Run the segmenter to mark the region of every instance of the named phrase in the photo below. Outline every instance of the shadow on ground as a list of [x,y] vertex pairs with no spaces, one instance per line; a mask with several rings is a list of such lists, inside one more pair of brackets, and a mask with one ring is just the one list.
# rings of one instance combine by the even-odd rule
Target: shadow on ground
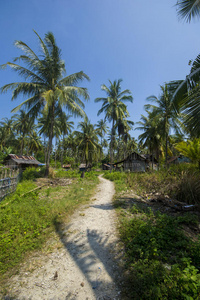
[[[110,242],[108,234],[105,236],[96,230],[91,230],[89,229],[85,232],[79,232],[75,234],[70,234],[67,237],[63,236],[62,227],[62,223],[55,222],[55,228],[58,235],[59,235],[60,239],[72,258],[75,263],[84,276],[86,281],[90,286],[96,299],[101,300],[105,299],[106,300],[112,299],[113,292],[115,295],[115,299],[120,299],[120,289],[121,277],[122,273],[119,269],[118,263],[122,256],[118,252],[118,256],[116,257],[114,250],[116,246],[116,242]],[[111,205],[94,205],[93,207],[101,209],[113,209]],[[65,232],[71,232],[70,227],[72,226],[68,225],[67,228],[65,226]]]

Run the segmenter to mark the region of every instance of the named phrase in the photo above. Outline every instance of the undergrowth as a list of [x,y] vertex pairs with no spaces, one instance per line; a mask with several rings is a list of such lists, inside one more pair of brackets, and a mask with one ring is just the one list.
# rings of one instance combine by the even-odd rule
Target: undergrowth
[[191,204],[200,204],[200,172],[192,166],[184,165],[180,166],[173,166],[167,170],[163,169],[157,172],[149,173],[136,173],[114,172],[106,172],[104,176],[106,178],[117,183],[117,191],[122,191],[127,189],[132,190],[139,195],[142,196],[149,193],[159,193],[176,199],[177,200]]
[[181,226],[187,222],[191,222],[191,218],[171,217],[158,212],[154,214],[151,209],[142,209],[136,203],[129,211],[129,217],[121,217],[120,232],[121,238],[125,246],[126,256],[126,267],[129,271],[128,276],[128,283],[127,290],[132,299],[199,299],[200,295],[200,276],[199,272],[200,266],[200,241],[193,242],[190,238],[185,236]]
[[[131,194],[138,194],[145,197],[148,193],[158,193],[172,197],[180,201],[191,203],[199,204],[200,199],[199,186],[199,173],[197,169],[185,167],[173,167],[168,170],[163,170],[153,173],[134,173],[106,172],[104,176],[109,179],[115,182],[116,192],[115,207],[117,208],[119,219],[119,227],[121,240],[124,244],[125,258],[125,280],[124,299],[136,299],[153,300],[162,299],[166,300],[183,299],[189,300],[196,299],[200,299],[200,239],[198,239],[198,231],[199,221],[197,216],[191,213],[186,213],[179,216],[172,216],[156,211],[151,210],[145,202],[145,204],[136,198],[131,198]],[[191,236],[185,233],[185,228],[197,228],[195,239],[193,235]],[[124,191],[128,193],[126,198],[123,197]]]
[[86,179],[77,179],[70,185],[66,187],[57,187],[43,188],[41,191],[37,190],[28,193],[36,187],[35,181],[25,180],[18,184],[16,192],[3,200],[0,204],[0,275],[5,277],[8,271],[16,269],[26,253],[32,250],[40,249],[48,239],[51,233],[56,231],[55,222],[61,222],[71,215],[77,206],[88,201],[94,190],[98,181],[97,176],[91,175],[86,176]]

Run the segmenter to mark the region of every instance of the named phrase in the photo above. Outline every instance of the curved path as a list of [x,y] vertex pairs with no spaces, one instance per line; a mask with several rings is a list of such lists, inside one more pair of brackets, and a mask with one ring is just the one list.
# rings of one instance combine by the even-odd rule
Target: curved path
[[32,272],[27,272],[21,276],[16,276],[12,280],[14,284],[12,291],[19,295],[14,299],[49,300],[76,300],[90,300],[97,299],[99,300],[120,299],[120,292],[115,282],[119,282],[119,272],[117,264],[114,258],[116,251],[117,238],[115,228],[115,212],[112,206],[112,198],[114,194],[114,184],[100,176],[100,182],[97,187],[97,191],[92,200],[91,204],[80,208],[71,218],[71,222],[67,224],[60,237],[63,246],[56,252],[52,253],[44,260],[43,265]]

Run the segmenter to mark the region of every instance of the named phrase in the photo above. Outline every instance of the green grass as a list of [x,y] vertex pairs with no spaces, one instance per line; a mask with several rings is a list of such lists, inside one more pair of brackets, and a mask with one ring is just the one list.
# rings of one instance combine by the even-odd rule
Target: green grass
[[[196,215],[189,213],[185,213],[179,216],[171,216],[158,211],[154,211],[145,203],[136,198],[133,194],[138,194],[142,196],[151,192],[157,192],[167,195],[171,195],[175,196],[182,193],[182,199],[187,200],[186,195],[188,196],[191,191],[191,184],[189,189],[185,188],[184,180],[191,177],[195,183],[199,177],[199,173],[193,170],[174,168],[166,171],[164,170],[154,173],[146,173],[142,174],[134,173],[105,173],[105,177],[115,182],[116,190],[115,206],[118,212],[120,237],[124,245],[125,261],[124,266],[126,271],[124,277],[125,284],[123,294],[124,299],[145,299],[143,300],[158,299],[170,300],[179,299],[200,299],[200,239],[194,232],[190,235],[185,233],[185,228],[196,228],[198,233],[199,220]],[[181,192],[183,184],[185,189],[185,193]]]
[[95,188],[98,182],[97,175],[90,178],[82,179],[75,179],[72,184],[66,187],[56,187],[44,188],[40,191],[38,190],[25,194],[36,187],[36,184],[32,181],[23,181],[18,185],[16,193],[4,199],[0,204],[0,275],[5,278],[9,271],[17,270],[18,265],[22,261],[25,254],[33,250],[41,249],[52,233],[52,232],[56,232],[56,224],[67,221],[66,220],[80,204],[87,203]]
[[157,212],[155,215],[151,210],[143,209],[139,206],[135,204],[129,211],[129,217],[121,216],[120,231],[121,238],[125,246],[126,258],[126,267],[129,271],[128,281],[129,285],[128,292],[132,299],[199,299],[200,295],[200,276],[199,272],[200,260],[200,241],[195,242],[184,234],[182,228],[182,224],[192,223],[190,216],[186,217],[172,217]]

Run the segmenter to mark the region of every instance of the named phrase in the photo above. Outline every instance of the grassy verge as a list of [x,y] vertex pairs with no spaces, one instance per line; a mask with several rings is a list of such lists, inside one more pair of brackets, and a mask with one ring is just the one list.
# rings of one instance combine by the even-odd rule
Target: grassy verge
[[[182,195],[182,200],[186,201],[189,191],[185,189],[186,194],[182,193],[182,181],[185,176],[195,175],[187,171],[180,173],[176,170],[169,170],[171,171],[148,174],[144,174],[106,173],[105,177],[115,182],[116,190],[115,206],[118,211],[120,236],[124,246],[125,258],[124,256],[126,275],[124,294],[124,299],[183,299],[200,299],[200,250],[199,227],[199,215],[193,213],[182,213],[171,215],[160,212],[157,205],[156,210],[148,205],[148,201],[143,201],[133,195],[138,194],[142,196],[153,191],[169,195]],[[195,174],[196,181],[200,174]]]
[[72,180],[72,184],[67,186],[47,187],[27,193],[28,192],[36,187],[36,182],[25,180],[18,185],[16,193],[4,199],[0,204],[0,275],[1,281],[18,270],[19,263],[23,261],[23,256],[33,250],[37,250],[43,248],[45,243],[56,229],[56,224],[59,222],[66,222],[69,217],[80,204],[87,203],[93,193],[98,181],[97,175],[91,174],[84,179],[77,178]]

